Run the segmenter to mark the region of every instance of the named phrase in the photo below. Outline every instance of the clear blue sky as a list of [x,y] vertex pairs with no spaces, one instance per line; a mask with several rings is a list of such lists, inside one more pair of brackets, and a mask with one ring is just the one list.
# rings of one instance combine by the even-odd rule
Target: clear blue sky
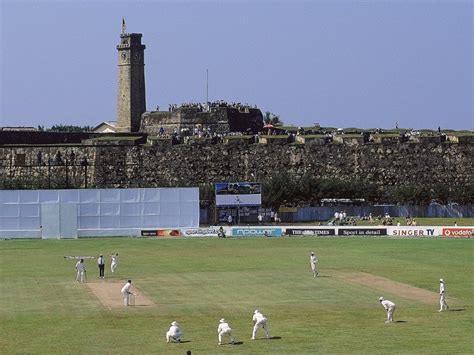
[[0,126],[29,126],[61,124],[92,125],[116,118],[117,52],[122,16],[126,19],[128,32],[143,33],[146,69],[147,109],[167,108],[169,103],[204,101],[206,96],[206,69],[209,68],[209,96],[211,100],[221,99],[256,104],[263,110],[279,114],[285,123],[306,127],[316,122],[324,126],[392,128],[398,120],[399,127],[473,129],[473,1],[408,1],[173,1],[25,1],[1,0],[0,48],[1,52]]

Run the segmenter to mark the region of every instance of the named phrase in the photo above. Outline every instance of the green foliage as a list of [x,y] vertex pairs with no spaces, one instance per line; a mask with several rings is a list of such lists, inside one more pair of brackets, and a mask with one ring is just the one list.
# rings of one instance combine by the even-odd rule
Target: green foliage
[[266,111],[264,117],[264,123],[267,124],[279,125],[283,125],[283,122],[281,121],[279,116],[272,113],[268,111]]
[[58,125],[54,125],[50,128],[46,129],[46,131],[53,132],[91,132],[93,127],[89,126],[84,126],[66,125],[60,124]]

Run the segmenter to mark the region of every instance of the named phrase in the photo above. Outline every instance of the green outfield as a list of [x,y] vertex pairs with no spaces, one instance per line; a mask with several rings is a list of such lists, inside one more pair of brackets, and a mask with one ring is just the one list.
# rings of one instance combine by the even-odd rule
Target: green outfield
[[[314,238],[287,238],[164,239],[111,238],[49,241],[20,240],[0,241],[1,292],[0,297],[0,353],[130,353],[185,354],[188,349],[194,354],[220,354],[389,353],[470,353],[474,347],[473,330],[473,240],[466,239]],[[105,281],[99,280],[95,260],[86,261],[89,282],[100,288],[132,279],[140,294],[152,301],[154,305],[141,307],[137,296],[137,307],[114,307],[101,303],[88,285],[74,282],[74,261],[63,259],[65,255],[108,255],[118,251],[120,258],[117,274],[112,277],[107,264]],[[266,340],[260,330],[257,341],[250,341],[253,311],[258,308],[268,317],[270,333],[275,338]],[[239,344],[217,346],[217,321],[223,317],[228,319]],[[173,319],[181,324],[185,342],[180,344],[165,343],[165,332]],[[438,278],[446,279],[450,312],[438,313]],[[378,301],[379,295],[397,303],[394,324],[384,324],[385,312]],[[309,266],[309,254],[313,250],[319,257],[320,277],[313,279]],[[386,290],[377,278],[386,280]],[[360,282],[362,274],[368,281]]]

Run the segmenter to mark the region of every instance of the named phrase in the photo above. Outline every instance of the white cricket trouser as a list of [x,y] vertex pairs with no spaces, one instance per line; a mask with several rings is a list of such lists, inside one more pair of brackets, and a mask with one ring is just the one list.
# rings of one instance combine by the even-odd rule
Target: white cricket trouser
[[232,329],[228,328],[229,329],[223,330],[218,334],[218,340],[219,344],[222,343],[222,336],[228,334],[232,343],[235,341],[235,340],[232,333]]
[[440,296],[440,311],[447,310],[448,308],[447,302],[446,301],[446,297],[445,293],[442,293]]
[[311,268],[314,276],[316,276],[318,273],[317,269],[316,264],[311,264]]
[[267,338],[269,338],[269,335],[267,323],[267,319],[265,318],[256,322],[253,328],[252,339],[254,339],[256,338],[256,334],[259,327],[262,327],[264,331]]
[[111,266],[111,272],[114,273],[117,267],[117,263],[112,263]]
[[387,311],[387,321],[392,322],[393,322],[393,315],[396,307],[394,305],[393,307],[389,307],[389,309]]
[[129,306],[129,293],[122,293],[123,296],[124,306]]
[[175,341],[177,342],[181,340],[182,333],[181,332],[175,333],[173,333],[169,331],[166,334],[166,338],[167,342]]
[[76,280],[77,281],[84,282],[84,275],[85,271],[77,271]]

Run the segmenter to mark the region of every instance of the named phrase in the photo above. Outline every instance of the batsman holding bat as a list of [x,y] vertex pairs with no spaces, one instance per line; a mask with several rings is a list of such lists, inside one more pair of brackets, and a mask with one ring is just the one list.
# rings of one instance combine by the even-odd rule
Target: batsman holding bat
[[132,281],[131,280],[127,280],[129,281],[122,287],[121,291],[123,298],[124,302],[124,306],[129,306],[130,304],[130,295],[136,295],[130,291]]

